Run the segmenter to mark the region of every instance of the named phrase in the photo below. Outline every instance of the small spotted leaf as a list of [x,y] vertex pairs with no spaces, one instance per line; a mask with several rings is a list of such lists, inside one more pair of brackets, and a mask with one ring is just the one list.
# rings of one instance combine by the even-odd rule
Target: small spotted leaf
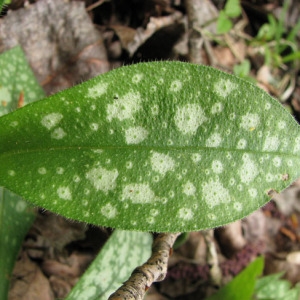
[[300,142],[299,126],[289,113],[274,99],[253,84],[209,67],[177,62],[154,62],[138,64],[117,69],[0,118],[0,184],[19,194],[36,205],[41,206],[70,218],[119,229],[166,232],[199,230],[223,225],[246,216],[269,201],[268,190],[281,191],[299,176],[300,164],[299,158]]
[[133,271],[137,266],[141,265],[150,257],[151,253],[152,237],[149,233],[145,233],[132,231],[126,231],[116,230],[105,244],[96,258],[67,297],[66,300],[89,299],[105,300],[122,285],[122,283],[128,279]]
[[35,101],[44,97],[44,92],[37,82],[27,62],[25,55],[20,47],[15,47],[10,50],[5,52],[0,55],[0,116],[8,113],[31,102]]
[[[6,299],[9,286],[9,279],[15,263],[16,258],[20,249],[23,240],[35,217],[33,208],[19,196],[0,186],[0,277],[0,299]],[[44,97],[44,93],[37,83],[22,51],[18,46],[0,55],[0,115],[4,115],[20,106],[38,99]]]

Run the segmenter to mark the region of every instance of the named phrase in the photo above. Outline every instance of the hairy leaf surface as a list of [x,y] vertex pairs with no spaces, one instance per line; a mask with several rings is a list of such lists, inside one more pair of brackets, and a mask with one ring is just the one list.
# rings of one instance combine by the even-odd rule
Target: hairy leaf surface
[[35,204],[74,219],[116,228],[162,232],[173,231],[190,231],[219,226],[244,217],[269,201],[268,190],[281,191],[299,176],[300,164],[298,156],[300,145],[299,125],[278,102],[263,91],[250,83],[212,68],[177,62],[153,62],[134,65],[117,69],[0,118],[0,184],[21,195]]
[[151,234],[147,233],[128,231],[124,231],[116,230],[105,244],[96,258],[67,297],[66,300],[75,300],[79,299],[96,300],[106,300],[115,291],[129,278],[132,272],[137,266],[141,265],[150,257],[151,253],[152,238]]

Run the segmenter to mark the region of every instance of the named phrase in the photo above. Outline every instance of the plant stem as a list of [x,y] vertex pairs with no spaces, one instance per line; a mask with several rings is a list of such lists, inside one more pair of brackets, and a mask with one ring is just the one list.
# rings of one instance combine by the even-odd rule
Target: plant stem
[[123,299],[130,300],[142,300],[146,292],[149,288],[153,282],[161,281],[165,278],[167,271],[167,267],[169,258],[171,254],[173,245],[176,239],[180,233],[162,233],[157,235],[154,239],[152,247],[152,254],[146,263],[141,266],[137,267],[132,273],[130,278],[115,292],[109,297],[109,300],[119,300]]

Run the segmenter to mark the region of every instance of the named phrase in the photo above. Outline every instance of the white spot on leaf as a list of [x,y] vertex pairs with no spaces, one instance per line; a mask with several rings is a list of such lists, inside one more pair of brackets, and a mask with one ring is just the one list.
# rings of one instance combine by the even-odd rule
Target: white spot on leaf
[[101,214],[105,216],[106,218],[111,219],[116,217],[117,213],[117,209],[109,203],[106,204],[106,205],[101,208]]
[[133,163],[131,161],[127,161],[126,163],[126,167],[127,169],[131,169],[133,167]]
[[242,116],[242,118],[240,126],[244,129],[248,131],[250,130],[256,129],[260,122],[260,118],[258,114],[248,113],[247,114]]
[[127,144],[136,144],[140,143],[146,139],[148,135],[148,131],[142,127],[138,126],[136,127],[131,127],[125,130],[125,139]]
[[185,106],[179,107],[177,109],[174,119],[176,127],[184,134],[195,134],[199,126],[203,124],[207,119],[200,105],[198,104],[186,104]]
[[247,144],[247,141],[244,139],[240,139],[237,144],[237,149],[245,149]]
[[140,74],[135,74],[132,78],[132,82],[136,84],[140,82],[144,76],[142,73],[138,73]]
[[129,184],[124,187],[122,193],[122,201],[129,199],[130,200],[134,203],[149,203],[155,200],[155,195],[148,184],[142,183],[141,184],[133,183],[134,184]]
[[57,126],[63,117],[63,115],[59,113],[52,113],[43,117],[41,121],[41,124],[49,130],[51,130],[53,127]]
[[42,175],[45,175],[47,172],[46,168],[42,167],[38,169],[38,173]]
[[286,122],[281,120],[281,121],[278,122],[278,128],[281,130],[285,128],[286,128]]
[[14,170],[8,170],[8,175],[11,176],[15,176],[16,174]]
[[166,172],[170,171],[174,171],[175,163],[173,159],[168,155],[160,153],[154,152],[151,157],[150,159],[151,163],[151,166],[153,170],[159,173],[163,176],[165,176]]
[[198,153],[193,153],[191,157],[193,162],[196,163],[200,161],[201,161],[201,155]]
[[221,80],[217,82],[214,84],[215,92],[220,96],[224,98],[226,98],[230,93],[236,89],[237,89],[237,85],[234,83],[229,79],[221,79]]
[[93,131],[97,131],[99,127],[100,126],[96,123],[92,123],[91,122],[90,127]]
[[213,133],[206,141],[206,146],[209,147],[218,147],[222,142],[222,138],[220,134],[218,133]]
[[223,172],[223,164],[218,160],[214,160],[212,163],[212,168],[213,172],[219,174]]
[[268,110],[270,110],[271,106],[271,103],[267,102],[265,105],[265,109]]
[[21,200],[19,200],[16,204],[15,208],[18,213],[20,213],[24,211],[26,209],[27,205],[25,201]]
[[209,207],[213,207],[221,204],[222,203],[227,203],[231,201],[231,198],[228,190],[223,186],[221,182],[217,181],[211,181],[209,182],[203,183],[202,187],[203,197]]
[[73,177],[73,181],[76,183],[80,182],[81,180],[79,176],[78,175],[74,175]]
[[217,102],[219,103],[215,103],[212,107],[211,112],[213,114],[217,114],[222,112],[223,108],[223,104],[221,102]]
[[159,214],[159,210],[155,209],[151,209],[150,211],[150,215],[153,216],[157,216]]
[[250,197],[255,198],[257,197],[258,193],[256,189],[254,188],[250,188],[248,191],[248,192],[250,196]]
[[281,158],[279,157],[274,157],[273,160],[273,165],[276,167],[280,167],[281,165]]
[[187,196],[191,196],[195,195],[196,191],[196,187],[194,186],[192,182],[189,181],[187,182],[183,185],[183,193],[187,195]]
[[192,219],[194,214],[193,215],[193,211],[189,208],[181,208],[180,210],[179,208],[178,215],[177,213],[178,218],[186,220],[190,220]]
[[295,138],[295,142],[294,151],[293,149],[294,153],[296,153],[300,151],[300,136],[299,136]]
[[105,194],[109,193],[107,192],[116,188],[116,180],[119,174],[117,170],[116,169],[110,170],[108,170],[100,166],[92,169],[88,172],[86,174],[86,178],[91,181],[97,191],[102,190]]
[[62,186],[57,189],[57,193],[59,197],[60,198],[64,200],[72,200],[72,194],[69,187],[63,186]]
[[64,168],[60,167],[56,168],[56,173],[61,175],[62,174],[64,173]]
[[117,118],[121,121],[132,118],[134,114],[138,112],[141,108],[141,100],[140,95],[138,92],[134,93],[135,92],[129,92],[121,98],[119,99],[114,100],[113,104],[108,104],[107,109],[107,118],[110,122],[113,118]]
[[209,213],[208,212],[207,217],[208,219],[212,220],[216,220],[217,218],[215,214]]
[[182,89],[182,85],[181,81],[177,80],[175,80],[171,83],[170,90],[172,92],[177,92],[181,90]]
[[244,154],[242,158],[243,162],[243,164],[239,170],[238,171],[239,177],[240,175],[241,182],[248,184],[254,180],[259,173],[258,169],[255,163],[251,159],[248,154]]
[[237,211],[242,211],[243,210],[243,206],[242,203],[238,202],[234,202],[233,204],[233,208]]
[[61,128],[57,128],[51,133],[51,137],[54,139],[63,139],[66,135],[65,131]]
[[267,136],[264,143],[263,150],[264,151],[274,151],[278,150],[279,144],[280,146],[280,141],[278,137],[276,136]]
[[159,113],[159,106],[158,105],[154,105],[151,107],[151,111],[153,115],[158,115]]
[[104,94],[105,94],[108,87],[108,83],[106,83],[100,82],[92,87],[88,88],[87,96],[90,98],[94,98],[92,99],[98,98]]
[[269,173],[268,172],[265,176],[266,181],[268,182],[272,182],[276,180],[276,176],[272,175],[274,174]]

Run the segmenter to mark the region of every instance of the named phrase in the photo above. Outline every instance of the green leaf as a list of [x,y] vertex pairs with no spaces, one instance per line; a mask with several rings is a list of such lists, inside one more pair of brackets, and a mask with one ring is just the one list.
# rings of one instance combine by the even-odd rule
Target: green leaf
[[278,192],[285,188],[299,176],[300,164],[299,158],[300,140],[299,126],[290,114],[274,99],[253,84],[209,67],[177,62],[151,62],[120,68],[21,109],[0,118],[0,184],[17,193],[37,205],[74,219],[109,227],[132,230],[166,232],[190,231],[219,226],[244,217],[269,201],[268,191],[272,189]]
[[18,196],[5,189],[0,186],[0,240],[1,238],[0,248],[0,299],[7,299],[8,290],[9,288],[10,276],[14,266],[16,258],[20,249],[21,244],[32,223],[35,218],[34,210],[22,199]]
[[97,257],[67,297],[66,300],[75,300],[79,299],[96,300],[105,300],[122,285],[122,283],[128,279],[133,269],[142,264],[150,257],[151,253],[152,237],[149,233],[122,231],[116,230],[106,243]]
[[233,25],[231,20],[228,17],[224,11],[222,11],[224,10],[220,11],[219,16],[217,20],[217,33],[219,34],[223,34],[228,32],[232,29]]
[[272,40],[275,38],[278,27],[275,17],[270,14],[269,13],[268,18],[269,23],[266,23],[261,26],[259,30],[256,38],[259,40],[268,41]]
[[240,1],[238,0],[227,0],[224,10],[227,16],[233,18],[240,16],[242,12],[241,10]]
[[283,63],[287,63],[291,61],[295,61],[300,59],[300,51],[297,51],[283,57],[282,56],[282,61]]
[[5,52],[0,55],[0,116],[11,112],[19,107],[42,98],[44,97],[44,92],[37,82],[29,66],[22,50],[20,47],[16,47],[6,52]]
[[[18,253],[22,242],[35,217],[33,208],[28,206],[26,202],[20,197],[16,195],[4,188],[0,187],[0,277],[0,299],[6,299],[9,285],[9,279]],[[15,109],[20,101],[20,93],[25,94],[24,104],[35,100],[44,96],[44,93],[37,83],[29,67],[25,57],[21,49],[17,47],[0,55],[0,116]]]
[[235,75],[240,77],[244,78],[248,76],[251,70],[251,65],[249,60],[247,59],[244,60],[244,61],[239,64],[235,65],[233,70]]
[[252,299],[253,291],[254,293],[255,283],[258,277],[263,272],[264,261],[262,257],[259,257],[250,264],[230,282],[219,290],[218,292],[211,296],[205,300],[220,300],[218,299],[227,300],[238,300],[242,299],[244,300],[248,300]]
[[0,0],[0,16],[1,14],[1,13],[6,3],[7,4],[8,4],[12,1],[8,0],[10,1],[6,0]]
[[299,285],[291,289],[291,284],[289,281],[280,279],[283,274],[283,272],[266,276],[265,276],[257,280],[255,287],[255,299],[284,300],[298,300],[300,293],[300,289]]

